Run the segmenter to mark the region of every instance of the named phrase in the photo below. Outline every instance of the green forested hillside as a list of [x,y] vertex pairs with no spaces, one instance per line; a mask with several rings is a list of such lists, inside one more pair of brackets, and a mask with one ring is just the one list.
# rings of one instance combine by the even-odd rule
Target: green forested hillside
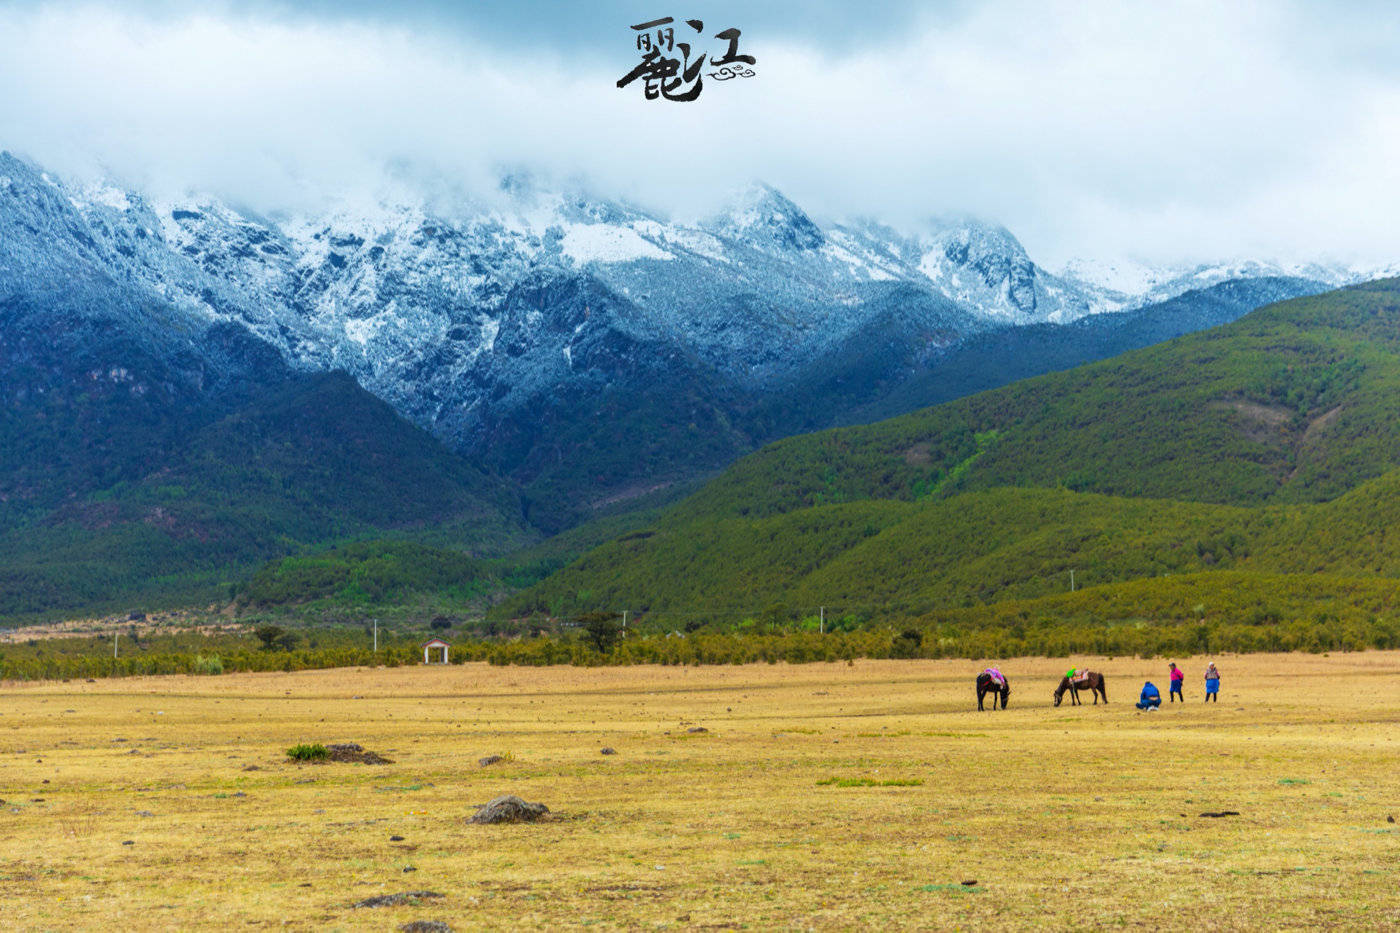
[[1184,575],[1245,574],[1265,589],[1290,575],[1323,573],[1317,583],[1400,575],[1391,547],[1400,509],[1400,399],[1400,282],[1393,280],[1273,305],[1225,326],[1066,372],[1044,376],[877,424],[786,439],[747,457],[650,526],[603,545],[502,607],[507,614],[610,608],[732,621],[775,605],[790,613],[826,606],[838,611],[912,618],[1064,594],[1073,569],[1078,587],[1091,588]]
[[455,528],[455,544],[476,551],[503,553],[536,537],[523,528],[514,496],[500,483],[461,461],[343,375],[337,373],[296,380],[194,433],[177,455],[145,465],[145,477],[77,498],[42,517],[0,531],[0,616],[151,605],[182,605],[194,600],[227,602],[236,583],[268,559],[333,540],[425,526]]
[[240,601],[255,607],[266,605],[291,605],[325,598],[343,604],[375,605],[391,601],[403,603],[422,592],[464,600],[477,597],[498,584],[498,575],[488,561],[471,558],[459,551],[426,546],[406,541],[379,540],[354,542],[307,555],[285,558],[263,565],[239,591]]
[[1075,369],[1036,378],[875,424],[795,437],[775,443],[740,461],[684,504],[678,514],[689,516],[763,515],[831,502],[917,498],[1006,485],[1056,487],[1118,495],[1250,505],[1273,501],[1322,501],[1338,495],[1400,463],[1400,289],[1400,282],[1390,280],[1269,306],[1229,324]]
[[835,611],[916,616],[936,610],[1069,592],[1073,570],[1079,589],[1117,582],[1228,569],[1270,574],[1323,573],[1349,577],[1400,576],[1400,557],[1389,529],[1400,535],[1400,470],[1367,483],[1334,502],[1257,508],[1107,496],[1056,489],[1002,488],[923,502],[873,501],[814,507],[762,518],[726,518],[660,526],[604,544],[507,606],[514,612],[627,606],[637,611],[701,613],[721,619],[781,603],[803,609],[826,604]]

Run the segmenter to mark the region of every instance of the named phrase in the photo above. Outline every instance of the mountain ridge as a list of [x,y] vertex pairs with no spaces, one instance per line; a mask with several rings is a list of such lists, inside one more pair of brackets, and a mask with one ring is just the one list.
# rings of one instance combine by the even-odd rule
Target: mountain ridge
[[[912,407],[957,388],[922,388],[947,351],[1033,321],[1078,319],[1134,304],[1128,297],[1051,275],[1036,265],[1006,229],[964,218],[949,218],[911,235],[871,221],[820,224],[771,186],[757,185],[721,214],[683,225],[617,201],[543,189],[527,180],[509,180],[492,204],[422,202],[270,218],[205,198],[162,203],[110,186],[71,187],[11,155],[0,158],[0,214],[9,219],[4,274],[32,293],[35,281],[71,282],[69,256],[129,292],[129,307],[160,306],[166,318],[198,333],[220,324],[264,342],[294,372],[345,370],[361,385],[462,455],[525,486],[543,528],[554,531],[589,516],[575,504],[705,475],[772,437],[856,419],[884,392]],[[640,446],[632,457],[601,455],[576,423],[582,419]],[[1326,283],[1296,277],[1268,280],[1299,295]],[[564,463],[558,452],[586,448],[596,453]],[[638,399],[632,412],[618,400]]]

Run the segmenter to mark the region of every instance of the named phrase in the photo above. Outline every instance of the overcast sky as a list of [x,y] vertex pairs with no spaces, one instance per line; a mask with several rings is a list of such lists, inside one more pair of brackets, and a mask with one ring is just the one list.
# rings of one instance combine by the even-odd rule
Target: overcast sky
[[[1173,261],[1251,257],[1389,262],[1400,260],[1400,13],[1392,3],[994,1],[849,3],[631,2],[300,2],[70,4],[11,2],[0,5],[0,145],[70,176],[103,171],[163,193],[194,187],[264,210],[325,195],[375,192],[388,176],[482,187],[505,168],[588,178],[599,190],[690,213],[752,179],[766,179],[819,217],[864,214],[910,225],[929,215],[966,211],[1005,223],[1044,265],[1078,256]],[[742,29],[742,50],[757,57],[754,78],[707,83],[696,102],[645,101],[640,85],[614,86],[639,60],[629,25],[666,15],[704,20],[706,35],[730,26]]]

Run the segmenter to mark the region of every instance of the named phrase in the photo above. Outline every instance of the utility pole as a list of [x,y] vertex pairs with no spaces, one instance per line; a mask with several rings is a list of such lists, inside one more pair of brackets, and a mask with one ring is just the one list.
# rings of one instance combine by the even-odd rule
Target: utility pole
[[119,632],[114,631],[113,654],[114,659],[118,659],[118,644]]
[[374,627],[374,643],[373,641],[374,647],[373,649],[376,654],[377,652],[378,645],[377,624],[377,618],[373,619]]
[[622,610],[622,629],[625,633],[627,622],[628,610]]
[[1071,580],[1071,592],[1075,592],[1075,586],[1074,571],[1072,568],[1070,572]]
[[819,634],[824,634],[824,606],[820,607],[819,624]]

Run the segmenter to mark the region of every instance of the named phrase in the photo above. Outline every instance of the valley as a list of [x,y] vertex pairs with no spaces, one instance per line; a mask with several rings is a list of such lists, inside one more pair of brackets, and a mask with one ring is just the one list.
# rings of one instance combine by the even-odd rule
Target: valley
[[1400,91],[1400,7],[1342,3],[760,3],[670,9],[527,2],[177,3],[21,0],[0,5],[0,911],[5,930],[812,930],[1400,930],[1400,691]]

